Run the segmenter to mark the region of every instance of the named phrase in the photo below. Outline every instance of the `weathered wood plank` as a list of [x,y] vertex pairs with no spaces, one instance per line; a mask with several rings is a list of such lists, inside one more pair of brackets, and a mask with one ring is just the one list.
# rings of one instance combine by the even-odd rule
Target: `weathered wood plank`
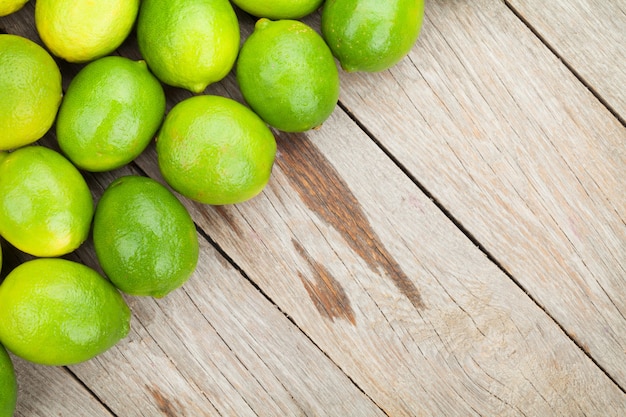
[[626,120],[626,1],[622,0],[605,1],[601,0],[557,0],[548,2],[536,0],[506,0],[510,5],[576,72],[612,109],[620,115],[622,121]]
[[[622,387],[626,387],[626,179],[626,130],[501,1],[430,1],[422,37],[407,59],[390,71],[374,75],[343,74],[341,102],[399,162],[511,274]],[[609,71],[619,78],[624,74],[619,64]]]

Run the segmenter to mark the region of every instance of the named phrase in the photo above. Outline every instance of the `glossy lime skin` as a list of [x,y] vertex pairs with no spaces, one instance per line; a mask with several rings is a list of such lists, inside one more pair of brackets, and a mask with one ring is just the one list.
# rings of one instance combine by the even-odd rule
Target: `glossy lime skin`
[[40,257],[52,257],[64,255],[73,251],[85,241],[88,235],[93,215],[93,200],[87,184],[79,171],[64,157],[56,151],[40,146],[26,146],[10,153],[0,162],[0,235],[17,248],[32,255]]
[[195,225],[187,210],[173,194],[164,186],[152,179],[138,176],[125,176],[114,181],[107,188],[98,204],[94,218],[93,235],[95,250],[100,263],[105,273],[117,288],[126,293],[133,295],[163,297],[186,282],[194,271],[198,261],[199,247]]
[[361,71],[366,72],[376,72],[389,69],[406,56],[418,39],[422,24],[424,11],[424,0],[326,0],[322,14],[322,33],[332,52],[347,72]]
[[169,85],[186,89],[196,93],[202,92],[207,86],[224,78],[232,69],[239,50],[240,33],[238,20],[233,8],[228,0],[143,0],[141,5],[137,23],[137,39],[140,51],[151,70],[161,81]]
[[59,258],[29,260],[11,271],[0,286],[0,340],[5,347],[15,354],[34,363],[58,366],[68,365],[86,361],[107,350],[128,334],[130,327],[130,310],[121,295],[112,284],[91,268],[75,262]]
[[284,19],[298,19],[310,14],[319,8],[324,0],[231,0],[235,5],[254,16],[267,18],[275,20]]
[[165,95],[161,84],[149,71],[144,61],[135,61],[119,56],[108,56],[92,62],[83,68],[70,83],[60,108],[56,125],[57,140],[62,151],[78,167],[87,171],[100,172],[116,169],[135,159],[149,144],[161,124],[165,111]]
[[304,23],[294,20],[277,20],[259,19],[252,34],[243,44],[236,67],[237,79],[242,93],[246,101],[255,112],[270,125],[280,130],[288,132],[301,132],[320,126],[332,113],[338,101],[339,93],[339,80],[337,67],[331,52],[320,35]]
[[30,144],[41,138],[52,126],[62,99],[62,82],[60,70],[51,55],[43,48],[31,40],[16,35],[0,34],[0,151],[12,149]]
[[166,117],[158,136],[156,145],[159,167],[163,176],[170,186],[186,197],[205,204],[217,205],[236,204],[247,200],[259,194],[269,181],[276,152],[276,141],[270,129],[253,111],[235,100],[220,96],[205,95],[190,98],[178,103]]
[[17,399],[17,383],[14,368],[10,357],[4,347],[0,345],[0,417],[12,417],[15,410]]

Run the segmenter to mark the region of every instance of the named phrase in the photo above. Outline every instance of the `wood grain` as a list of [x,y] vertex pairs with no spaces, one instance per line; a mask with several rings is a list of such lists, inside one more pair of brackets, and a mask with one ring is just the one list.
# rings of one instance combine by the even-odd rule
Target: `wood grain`
[[390,71],[375,75],[344,75],[341,101],[374,137],[503,267],[622,387],[626,387],[626,170],[626,130],[502,2],[480,1],[432,1],[429,5],[422,38],[406,60]]
[[541,37],[590,87],[604,102],[618,114],[624,124],[626,118],[626,1],[622,0],[607,1],[589,0],[559,0],[547,2],[536,0],[508,0],[507,2]]

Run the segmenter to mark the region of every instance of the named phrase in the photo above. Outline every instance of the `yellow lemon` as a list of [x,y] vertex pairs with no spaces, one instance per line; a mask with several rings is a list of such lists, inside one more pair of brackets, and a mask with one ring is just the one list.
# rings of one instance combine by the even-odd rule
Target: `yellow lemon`
[[129,34],[136,19],[139,7],[140,0],[100,0],[96,1],[86,0],[37,0],[35,6],[35,23],[41,39],[53,54],[70,62],[87,62],[106,55],[112,52],[122,44]]
[[28,39],[16,35],[0,34],[0,151],[20,147],[34,142],[42,137],[51,127],[55,119],[62,97],[61,73],[56,63],[47,51],[37,44]]
[[199,247],[195,225],[186,209],[174,195],[164,186],[152,179],[138,176],[124,176],[114,181],[108,186],[97,205],[93,227],[93,237],[96,254],[105,274],[118,289],[132,295],[162,297],[184,284],[194,271],[198,260]]
[[247,107],[229,98],[205,95],[192,97],[178,103],[166,117],[157,138],[157,150],[159,167],[165,179],[176,191],[189,198],[202,203],[217,205],[232,204],[245,201],[260,193],[269,180],[276,152],[276,142],[272,133],[263,121]]
[[240,34],[237,16],[228,0],[144,0],[141,5],[137,25],[137,39],[141,53],[153,73],[163,82],[172,86],[184,88],[196,93],[202,92],[208,85],[222,79],[229,73],[235,62],[239,48]]
[[32,255],[40,257],[53,257],[69,253],[78,247],[88,236],[93,214],[93,201],[89,188],[79,171],[65,157],[50,149],[39,146],[26,146],[10,153],[0,162],[0,235],[17,248]]
[[74,364],[88,360],[109,349],[128,334],[130,327],[130,311],[124,299],[112,284],[92,269],[82,264],[59,258],[29,260],[11,271],[0,286],[0,340],[5,347],[16,355],[35,363],[58,366]]
[[0,0],[0,17],[9,15],[19,10],[26,4],[28,0]]

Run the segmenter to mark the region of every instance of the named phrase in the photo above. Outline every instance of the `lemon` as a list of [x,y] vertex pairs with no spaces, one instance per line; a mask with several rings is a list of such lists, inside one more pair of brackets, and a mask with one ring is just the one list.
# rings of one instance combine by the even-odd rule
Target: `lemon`
[[69,85],[59,111],[56,126],[57,137],[60,148],[71,161],[81,169],[100,172],[119,168],[136,158],[149,144],[161,123],[165,112],[165,95],[160,83],[149,71],[144,61],[135,61],[119,56],[108,56],[91,62],[78,73]]
[[232,0],[233,3],[246,12],[258,17],[263,17],[276,20],[283,19],[299,19],[311,13],[320,7],[324,0]]
[[130,328],[130,311],[124,299],[113,285],[94,270],[82,264],[60,258],[29,260],[13,270],[0,286],[0,340],[8,350],[25,359],[39,364],[60,366],[74,364],[88,360],[107,350],[126,336]]
[[10,357],[4,347],[0,345],[0,417],[12,417],[15,410],[17,398],[17,383],[14,368]]
[[6,150],[23,146],[34,142],[42,137],[51,127],[55,119],[62,97],[61,73],[56,63],[47,51],[37,44],[28,39],[16,35],[0,34],[0,150]]
[[73,251],[87,238],[93,214],[93,202],[88,186],[79,171],[65,157],[50,149],[39,146],[27,146],[14,151],[4,158],[0,164],[0,235],[15,247],[34,256],[45,257],[59,256]]
[[233,204],[245,201],[260,193],[269,180],[276,152],[276,142],[272,133],[263,121],[252,111],[241,103],[225,97],[205,95],[192,97],[177,103],[166,117],[157,138],[158,164],[164,178],[176,191],[189,198],[202,203],[217,205]]
[[223,79],[233,67],[239,48],[240,35],[238,20],[233,8],[228,0],[144,0],[141,5],[137,25],[137,38],[140,51],[153,73],[164,83],[189,90],[195,93],[200,93],[210,84]]
[[424,11],[424,0],[327,0],[323,8],[321,29],[324,37],[334,54],[347,72],[363,71],[368,72],[376,72],[389,69],[406,56],[417,40],[421,29]]
[[35,21],[38,32],[43,42],[53,54],[64,59],[69,62],[86,62],[107,55],[119,47],[129,34],[135,22],[139,7],[140,0],[106,0],[92,1],[84,0],[80,1],[70,0],[37,0],[35,6]]
[[138,176],[124,176],[111,183],[102,196],[97,206],[93,226],[93,239],[97,257],[106,275],[117,288],[126,293],[139,296],[163,297],[186,282],[194,271],[198,260],[199,248],[195,225],[186,209],[174,195],[164,186],[152,179]]
[[28,0],[0,0],[0,17],[9,15],[19,10],[26,4]]
[[257,21],[254,31],[246,40],[241,49],[236,68],[237,79],[242,93],[246,101],[255,112],[270,125],[280,130],[291,132],[301,132],[321,125],[332,113],[337,103],[339,95],[339,80],[337,67],[331,52],[320,35],[304,23],[294,20],[283,20],[273,21],[263,18]]

